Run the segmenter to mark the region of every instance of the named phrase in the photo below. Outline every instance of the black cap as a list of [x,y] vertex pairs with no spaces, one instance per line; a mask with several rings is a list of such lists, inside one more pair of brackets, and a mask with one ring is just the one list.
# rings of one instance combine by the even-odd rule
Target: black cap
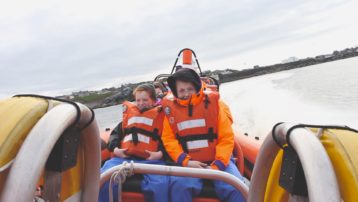
[[189,82],[193,84],[195,88],[196,92],[199,92],[201,88],[201,80],[199,76],[194,70],[187,68],[181,68],[168,78],[167,81],[170,88],[175,97],[177,97],[176,85],[176,81],[178,80],[186,82]]

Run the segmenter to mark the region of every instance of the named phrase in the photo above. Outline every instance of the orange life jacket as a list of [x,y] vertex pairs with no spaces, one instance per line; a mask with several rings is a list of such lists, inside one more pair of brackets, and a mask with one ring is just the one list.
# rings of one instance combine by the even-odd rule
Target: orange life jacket
[[218,130],[218,114],[219,106],[218,108],[219,94],[216,92],[203,92],[204,94],[203,100],[198,104],[194,106],[190,105],[184,106],[177,103],[172,94],[165,97],[162,103],[165,114],[167,117],[171,127],[183,149],[185,153],[189,154],[192,160],[195,160],[203,162],[210,162],[216,159],[215,158]]
[[121,141],[121,148],[126,148],[126,154],[132,156],[138,157],[146,159],[149,155],[146,150],[154,152],[159,150],[159,144],[161,140],[162,128],[164,115],[162,112],[161,106],[157,106],[143,112],[138,109],[136,105],[130,102],[123,102],[123,116],[122,125],[124,137]]

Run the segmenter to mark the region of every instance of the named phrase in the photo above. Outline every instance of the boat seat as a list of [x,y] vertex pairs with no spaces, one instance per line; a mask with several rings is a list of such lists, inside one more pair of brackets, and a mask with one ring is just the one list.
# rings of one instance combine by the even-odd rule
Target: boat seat
[[[138,174],[135,174],[135,175],[127,179],[123,186],[122,185],[123,191],[124,192],[141,192],[141,189],[140,184],[142,179],[143,179],[142,175]],[[204,180],[204,185],[202,190],[198,197],[201,198],[217,198],[217,196],[215,192],[213,182],[210,180]]]
[[17,97],[1,100],[0,101],[0,121],[1,125],[0,127],[1,131],[0,140],[0,193],[4,183],[5,183],[10,166],[14,159],[23,142],[26,138],[29,132],[32,128],[37,122],[46,112],[48,107],[48,103],[46,100],[37,98],[30,98]]
[[[99,150],[98,127],[91,110],[81,104],[77,104],[78,110],[71,105],[57,101],[48,101],[49,97],[42,97],[38,95],[26,95],[0,100],[0,188],[0,201],[33,201],[36,187],[43,184],[44,192],[44,198],[50,201],[54,200],[59,201],[88,201],[88,199],[98,198],[99,168]],[[63,146],[62,141],[66,140],[66,146],[70,143],[71,139],[65,139],[65,135],[72,135],[72,131],[68,130],[73,124],[73,120],[77,120],[76,125],[82,129],[79,138],[75,137],[73,141],[79,145],[75,150],[71,148],[66,151],[66,154],[58,152],[58,156],[55,155],[51,156],[52,152],[56,145]],[[72,161],[70,165],[64,168],[64,159],[76,159],[76,162]],[[21,187],[21,194],[14,194],[19,187]],[[49,169],[50,164],[59,166]]]
[[[339,188],[339,192],[341,196],[342,201],[347,201],[352,202],[358,201],[358,158],[357,154],[358,150],[357,144],[358,140],[358,132],[340,129],[325,129],[322,133],[320,140],[332,164]],[[268,178],[266,188],[264,194],[264,201],[289,201],[289,193],[283,188],[279,184],[280,171],[283,155],[283,150],[279,150],[272,165]],[[310,128],[312,135],[316,134],[319,132],[317,128]]]
[[356,132],[345,130],[327,129],[329,130],[325,130],[322,136],[321,141],[326,150],[329,157],[333,165],[334,169],[336,175],[342,199],[342,201],[358,201],[358,192],[357,194],[358,186],[358,156],[357,154],[358,150],[357,146],[358,138],[358,132]]

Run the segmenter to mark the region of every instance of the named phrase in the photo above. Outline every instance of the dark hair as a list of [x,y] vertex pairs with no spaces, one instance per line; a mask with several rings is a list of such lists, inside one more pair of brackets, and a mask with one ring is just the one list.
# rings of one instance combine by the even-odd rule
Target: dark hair
[[165,92],[168,90],[164,87],[164,83],[163,85],[162,83],[158,81],[154,81],[153,84],[155,88],[159,88],[163,91],[161,92]]
[[101,150],[103,150],[107,148],[107,144],[101,137],[100,141],[101,139]]
[[180,65],[176,65],[178,66],[175,66],[175,72],[176,72],[184,67]]
[[201,87],[201,81],[200,77],[194,70],[187,68],[182,68],[170,76],[168,77],[167,81],[170,88],[175,97],[177,97],[176,81],[179,80],[179,81],[188,82],[192,83],[197,93],[200,91]]
[[134,90],[133,93],[134,98],[137,92],[141,92],[144,91],[148,93],[150,97],[153,101],[156,101],[156,96],[155,89],[154,85],[147,83],[146,84],[142,84],[137,86]]

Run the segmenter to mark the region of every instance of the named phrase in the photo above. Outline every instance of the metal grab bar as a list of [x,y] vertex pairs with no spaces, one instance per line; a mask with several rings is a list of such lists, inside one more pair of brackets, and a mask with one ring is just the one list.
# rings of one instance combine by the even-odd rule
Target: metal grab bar
[[231,174],[221,171],[209,169],[192,168],[173,166],[154,165],[138,163],[129,163],[127,164],[122,164],[111,168],[101,174],[100,181],[100,188],[107,181],[109,180],[113,173],[123,168],[128,169],[133,169],[129,172],[144,174],[150,174],[167,175],[188,177],[192,177],[209,179],[214,180],[220,180],[225,182],[233,186],[241,192],[245,199],[247,199],[249,190],[248,186],[242,181],[235,176]]

